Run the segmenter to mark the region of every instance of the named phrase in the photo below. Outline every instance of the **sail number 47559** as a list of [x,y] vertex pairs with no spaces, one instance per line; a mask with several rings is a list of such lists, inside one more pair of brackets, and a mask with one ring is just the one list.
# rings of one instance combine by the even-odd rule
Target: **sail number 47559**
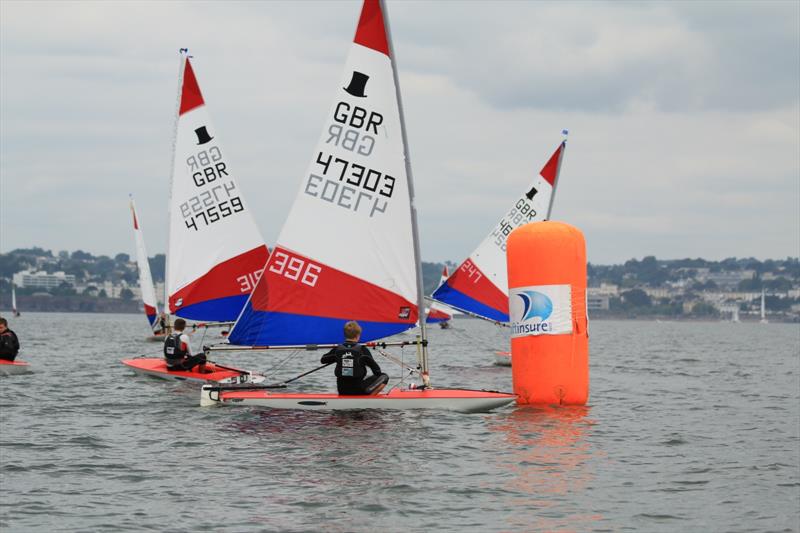
[[301,258],[290,255],[282,251],[278,250],[274,252],[273,257],[268,268],[269,271],[287,278],[293,281],[298,281],[309,286],[314,287],[322,270],[321,266]]

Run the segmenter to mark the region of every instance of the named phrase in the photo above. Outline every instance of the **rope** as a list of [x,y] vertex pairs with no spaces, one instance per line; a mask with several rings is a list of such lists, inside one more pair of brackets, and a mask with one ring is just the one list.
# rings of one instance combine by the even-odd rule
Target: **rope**
[[405,365],[404,361],[393,356],[389,354],[378,348],[376,351],[388,360],[397,364],[406,369],[411,371],[411,373],[418,372],[419,370],[410,366]]
[[288,361],[296,356],[300,351],[294,351],[289,353],[290,354],[277,364],[272,366],[272,367],[264,372],[265,377],[269,377],[273,376],[278,373],[278,372]]

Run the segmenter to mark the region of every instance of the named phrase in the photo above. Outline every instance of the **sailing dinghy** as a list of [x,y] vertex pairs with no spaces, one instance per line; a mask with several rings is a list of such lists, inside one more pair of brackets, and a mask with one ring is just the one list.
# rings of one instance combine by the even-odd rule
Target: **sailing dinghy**
[[513,402],[516,395],[483,390],[435,389],[429,387],[425,322],[419,315],[424,306],[414,192],[394,56],[382,1],[365,0],[353,43],[336,96],[296,198],[264,273],[230,334],[229,343],[253,347],[335,345],[342,341],[344,323],[354,319],[362,326],[362,343],[407,331],[419,322],[422,340],[417,344],[423,388],[396,388],[371,396],[345,396],[332,393],[277,393],[269,386],[203,386],[200,405],[233,404],[285,409],[405,409],[438,408],[469,412],[489,410]]
[[[426,311],[426,323],[437,323],[443,329],[448,329],[450,326],[449,321],[453,318],[454,310],[450,307],[434,301],[429,306]],[[442,274],[439,285],[440,286],[445,283],[449,276],[446,264],[443,268]]]
[[12,281],[11,287],[12,309],[12,315],[15,317],[19,317],[22,315],[21,314],[18,310],[17,304],[16,302],[15,287]]
[[4,375],[8,376],[13,375],[18,375],[32,373],[32,370],[28,362],[20,361],[8,361],[0,358],[0,375]]
[[[222,366],[216,363],[206,363],[206,373],[201,373],[195,370],[189,371],[167,371],[165,359],[141,358],[122,362],[131,367],[137,374],[155,377],[168,380],[197,382],[202,383],[213,382],[221,384],[262,383],[266,378],[262,375],[231,367]],[[135,361],[137,364],[128,364]]]
[[[549,219],[566,144],[564,139],[528,188],[515,202],[490,233],[473,252],[433,294],[433,299],[478,318],[505,325],[509,320],[506,255],[506,241],[509,234],[515,229],[525,224]],[[497,351],[495,355],[495,363],[507,366],[511,366],[511,353],[506,351]]]
[[[268,255],[267,248],[241,192],[228,158],[219,141],[219,134],[212,124],[186,49],[181,49],[180,56],[179,97],[170,200],[169,237],[166,274],[166,314],[193,320],[220,323],[231,323],[236,319],[260,276]],[[167,371],[162,358],[135,358],[122,362],[137,371],[150,374],[159,373],[170,379],[184,378],[173,372]],[[211,375],[191,373],[196,381],[213,380]],[[249,380],[256,375],[243,370],[232,369]]]
[[147,252],[145,246],[142,230],[139,224],[139,218],[136,211],[134,200],[131,195],[130,202],[130,207],[133,220],[133,227],[135,240],[137,263],[139,274],[139,281],[143,306],[146,317],[151,328],[151,335],[147,337],[147,341],[163,341],[167,332],[161,329],[159,322],[159,315],[155,290],[150,270]]

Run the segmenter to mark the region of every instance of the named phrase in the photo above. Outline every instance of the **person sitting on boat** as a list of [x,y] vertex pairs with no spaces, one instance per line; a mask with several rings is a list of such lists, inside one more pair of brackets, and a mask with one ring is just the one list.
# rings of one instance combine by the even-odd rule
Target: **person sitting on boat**
[[206,356],[202,353],[193,356],[189,335],[183,332],[186,326],[186,321],[180,317],[174,321],[174,332],[166,337],[164,345],[164,355],[167,366],[167,370],[178,370],[191,371],[194,367],[198,367],[197,371],[201,373],[206,373],[205,365],[206,363]]
[[8,321],[4,318],[0,318],[0,359],[10,361],[14,361],[19,351],[20,347],[17,335],[13,331],[8,328]]
[[[344,329],[345,342],[337,346],[321,357],[320,363],[325,364],[336,363],[335,374],[337,381],[337,387],[339,395],[368,395],[377,394],[387,383],[389,378],[387,374],[381,372],[380,366],[375,362],[369,350],[363,345],[358,343],[362,330],[358,323],[354,321],[350,321],[345,324]],[[367,377],[366,370],[368,366],[374,375]]]
[[166,315],[163,311],[159,316],[158,320],[160,329],[153,332],[156,334],[164,334],[168,333],[169,326]]

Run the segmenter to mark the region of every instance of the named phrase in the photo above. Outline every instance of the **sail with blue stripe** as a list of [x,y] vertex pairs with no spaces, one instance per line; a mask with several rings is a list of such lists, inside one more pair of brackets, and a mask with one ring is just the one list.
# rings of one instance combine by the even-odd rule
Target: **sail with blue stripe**
[[264,272],[229,337],[231,344],[258,346],[334,343],[342,342],[344,323],[356,319],[362,327],[361,341],[380,339],[415,327],[419,317],[418,306],[417,269],[412,231],[411,187],[406,169],[404,135],[400,116],[399,97],[381,4],[376,0],[366,0],[340,81],[336,84],[334,101],[324,121],[322,135],[310,155],[310,163],[300,182],[299,190]]
[[433,299],[473,315],[495,322],[505,323],[509,321],[508,309],[506,253],[506,240],[511,231],[525,224],[549,219],[563,156],[567,140],[563,140],[534,180],[501,219],[491,232],[477,248],[432,295]]
[[184,48],[181,52],[181,76],[170,202],[170,226],[167,259],[167,312],[185,318],[201,321],[235,321],[257,282],[268,256],[268,250],[243,195],[227,152],[221,146],[219,133],[212,123],[189,56]]

